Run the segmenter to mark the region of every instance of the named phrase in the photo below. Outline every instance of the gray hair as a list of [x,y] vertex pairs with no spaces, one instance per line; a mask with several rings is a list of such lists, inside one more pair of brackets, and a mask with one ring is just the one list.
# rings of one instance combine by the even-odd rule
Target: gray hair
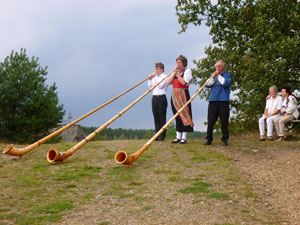
[[218,60],[215,65],[216,68],[216,64],[220,62],[221,63],[223,64],[223,68],[225,68],[226,65],[224,61],[222,60]]
[[272,85],[269,89],[269,93],[271,90],[271,89],[275,89],[277,93],[277,87],[273,85],[273,87]]

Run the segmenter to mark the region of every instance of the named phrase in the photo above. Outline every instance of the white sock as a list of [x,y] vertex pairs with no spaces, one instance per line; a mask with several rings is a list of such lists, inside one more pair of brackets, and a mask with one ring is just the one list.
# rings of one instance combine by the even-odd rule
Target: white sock
[[183,132],[182,135],[182,139],[187,140],[187,132]]
[[176,131],[176,138],[179,140],[181,140],[181,132]]

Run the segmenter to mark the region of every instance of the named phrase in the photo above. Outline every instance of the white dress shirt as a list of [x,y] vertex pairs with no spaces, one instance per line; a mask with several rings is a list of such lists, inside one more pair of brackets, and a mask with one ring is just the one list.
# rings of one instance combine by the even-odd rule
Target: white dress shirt
[[[221,76],[223,75],[218,75],[218,81],[222,86],[225,82],[225,78],[223,77]],[[212,86],[214,83],[214,79],[211,79],[207,84],[207,86]]]
[[185,69],[184,73],[183,78],[187,84],[187,86],[190,82],[192,78],[192,73],[191,69]]
[[[154,88],[152,92],[153,96],[164,95],[166,94],[168,86],[167,81],[167,79],[166,79],[161,83],[155,88]],[[149,90],[151,88],[158,83],[164,78],[167,76],[167,75],[163,73],[159,75],[155,75],[151,80],[149,78],[148,83]]]

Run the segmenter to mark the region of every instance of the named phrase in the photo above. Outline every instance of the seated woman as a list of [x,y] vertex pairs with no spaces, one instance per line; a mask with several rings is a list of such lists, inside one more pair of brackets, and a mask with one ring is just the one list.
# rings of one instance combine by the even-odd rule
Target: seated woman
[[289,87],[286,87],[282,88],[281,93],[283,98],[283,102],[281,108],[280,116],[274,120],[274,122],[277,134],[279,138],[277,141],[283,141],[285,140],[284,133],[285,129],[285,125],[292,120],[297,119],[299,115],[297,108],[298,103],[295,97],[293,96]]

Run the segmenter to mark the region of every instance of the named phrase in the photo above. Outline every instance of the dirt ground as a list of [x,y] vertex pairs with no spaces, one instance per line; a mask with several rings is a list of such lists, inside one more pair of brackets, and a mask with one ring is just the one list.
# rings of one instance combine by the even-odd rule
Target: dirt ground
[[278,223],[286,225],[300,225],[300,140],[291,140],[293,141],[278,143],[279,142],[265,143],[257,143],[257,146],[249,146],[243,145],[240,151],[236,151],[234,148],[230,149],[218,148],[216,150],[221,152],[231,158],[232,163],[244,173],[248,180],[253,186],[256,192],[261,194],[260,196],[268,207],[271,207],[278,215]]

